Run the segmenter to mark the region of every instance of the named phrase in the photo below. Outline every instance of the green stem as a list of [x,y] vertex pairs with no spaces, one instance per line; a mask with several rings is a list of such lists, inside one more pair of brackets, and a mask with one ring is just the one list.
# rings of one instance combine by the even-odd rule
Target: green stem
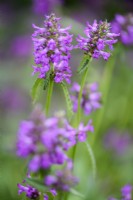
[[88,66],[85,70],[83,75],[82,78],[80,90],[78,98],[78,104],[77,117],[77,121],[76,125],[78,126],[80,122],[81,116],[81,100],[84,87],[88,73],[88,71],[89,67]]
[[48,116],[50,107],[52,94],[53,90],[53,83],[54,83],[53,79],[50,79],[47,93],[46,102],[45,108],[46,116]]

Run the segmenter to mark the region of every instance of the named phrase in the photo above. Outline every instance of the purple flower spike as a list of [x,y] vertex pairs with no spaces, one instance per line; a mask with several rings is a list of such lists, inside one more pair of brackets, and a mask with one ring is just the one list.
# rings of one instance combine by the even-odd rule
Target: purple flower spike
[[118,14],[116,15],[115,16],[115,17],[111,24],[112,28],[112,31],[116,33],[120,33],[120,38],[121,42],[125,45],[133,45],[133,14],[129,14],[125,16]]
[[103,57],[105,59],[103,60],[108,60],[111,54],[106,49],[107,45],[111,51],[112,49],[113,51],[113,43],[114,45],[117,41],[118,40],[114,38],[120,35],[118,34],[120,33],[115,34],[110,32],[110,24],[105,21],[100,21],[98,24],[96,20],[95,20],[92,26],[88,23],[87,22],[87,26],[84,32],[87,37],[88,38],[85,38],[79,35],[77,39],[78,44],[77,47],[85,51],[85,54],[87,54],[92,57],[98,59],[99,57]]
[[[83,110],[85,114],[85,115],[89,115],[90,114],[94,111],[100,108],[101,106],[101,94],[98,90],[98,84],[95,82],[91,84],[86,84],[83,90],[83,93],[81,101],[81,107]],[[78,83],[74,83],[71,89],[71,90],[74,94],[75,95],[71,95],[71,98],[73,102],[73,111],[76,112],[77,112],[78,102],[78,97],[80,89],[80,85]]]
[[71,46],[72,38],[73,36],[68,33],[70,32],[68,32],[71,28],[72,27],[62,28],[59,22],[61,20],[58,18],[56,18],[54,14],[49,15],[51,16],[46,16],[46,20],[44,22],[44,27],[42,28],[35,26],[37,25],[32,25],[35,30],[32,36],[32,38],[34,46],[34,59],[36,66],[33,66],[34,72],[33,70],[33,74],[38,73],[39,73],[39,78],[43,78],[45,79],[48,72],[50,73],[51,78],[53,78],[56,83],[59,83],[65,80],[68,83],[70,83],[71,71],[69,63],[70,57],[70,52],[73,48],[72,44]]

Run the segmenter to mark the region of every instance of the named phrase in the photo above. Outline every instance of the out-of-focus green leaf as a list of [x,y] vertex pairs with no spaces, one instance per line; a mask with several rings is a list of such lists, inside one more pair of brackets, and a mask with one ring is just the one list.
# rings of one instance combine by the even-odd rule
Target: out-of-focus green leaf
[[34,104],[37,100],[39,96],[40,91],[41,87],[42,89],[43,79],[38,78],[35,82],[32,88],[31,94],[33,101]]

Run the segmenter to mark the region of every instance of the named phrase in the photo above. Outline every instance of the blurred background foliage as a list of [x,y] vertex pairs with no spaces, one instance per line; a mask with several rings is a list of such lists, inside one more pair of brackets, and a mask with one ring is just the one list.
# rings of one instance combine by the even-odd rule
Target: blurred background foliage
[[[33,107],[30,93],[35,77],[31,77],[33,61],[33,49],[31,40],[32,28],[32,22],[40,25],[43,23],[44,15],[54,11],[63,21],[63,27],[69,24],[73,24],[73,34],[76,35],[83,31],[86,21],[92,22],[95,19],[106,19],[112,21],[116,13],[125,14],[133,11],[133,0],[81,0],[18,0],[0,0],[0,37],[1,41],[0,56],[0,110],[1,114],[0,127],[0,160],[0,199],[5,200],[14,200],[25,198],[17,195],[17,183],[22,181],[25,175],[26,169],[25,169],[27,161],[20,159],[16,156],[16,135],[19,123],[23,119],[27,118]],[[92,116],[94,121],[95,129],[94,135],[90,135],[88,139],[91,143],[97,162],[97,177],[95,181],[92,178],[92,169],[90,160],[85,149],[82,144],[78,145],[75,173],[81,179],[78,189],[87,196],[86,200],[105,200],[111,195],[120,196],[120,188],[125,184],[129,183],[133,185],[133,114],[133,61],[132,63],[133,50],[132,46],[125,46],[120,44],[115,46],[118,50],[117,56],[113,55],[107,64],[104,60],[93,61],[89,73],[88,82],[97,81],[100,85],[100,89],[103,93],[103,107]],[[60,87],[56,84],[53,97],[51,113],[64,108],[64,97]],[[80,79],[76,75],[76,70],[80,61],[83,53],[77,50],[72,53],[71,65],[73,70],[73,81]],[[46,93],[43,92],[40,99],[41,103],[45,97]],[[78,200],[79,198],[70,195],[70,199]]]

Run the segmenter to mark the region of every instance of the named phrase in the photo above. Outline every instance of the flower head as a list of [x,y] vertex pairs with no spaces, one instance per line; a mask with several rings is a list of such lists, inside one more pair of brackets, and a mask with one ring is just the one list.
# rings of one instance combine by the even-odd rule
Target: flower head
[[120,39],[123,44],[128,45],[133,45],[133,14],[129,14],[124,16],[119,14],[116,14],[114,19],[111,24],[112,28],[112,31],[116,33],[120,33]]
[[[81,101],[81,106],[85,114],[88,115],[92,112],[100,108],[101,106],[101,94],[98,90],[98,85],[95,81],[94,83],[88,84],[86,84],[83,90],[83,93]],[[80,89],[80,85],[78,83],[74,83],[71,89],[71,90],[73,93],[71,96],[71,98],[73,102],[73,109],[75,113],[77,111],[78,103],[78,97]]]
[[64,80],[69,83],[70,83],[71,71],[69,64],[70,56],[70,52],[73,48],[71,44],[72,40],[72,35],[69,34],[68,30],[70,30],[70,27],[65,28],[61,28],[61,26],[59,22],[61,20],[58,18],[56,18],[54,14],[49,15],[51,16],[46,16],[46,20],[44,22],[44,27],[42,28],[35,26],[37,25],[32,25],[35,30],[35,31],[32,36],[32,38],[34,46],[34,55],[35,59],[34,59],[36,66],[33,66],[34,70],[33,74],[35,73],[39,73],[39,78],[46,78],[47,73],[50,73],[50,77],[53,78],[56,83],[60,83]]
[[85,51],[85,54],[87,54],[92,57],[98,59],[99,57],[103,57],[106,61],[110,56],[111,54],[106,49],[107,45],[111,51],[112,49],[113,51],[113,43],[114,45],[117,41],[118,40],[114,38],[120,35],[119,34],[111,33],[110,30],[110,24],[105,21],[100,21],[99,23],[95,20],[92,26],[88,23],[87,22],[87,26],[84,32],[87,37],[85,38],[79,35],[77,39],[78,43],[77,47]]
[[27,157],[31,155],[32,157],[29,163],[29,171],[36,172],[40,170],[41,169],[48,169],[53,165],[61,165],[65,163],[69,164],[71,167],[71,161],[68,157],[66,153],[66,151],[67,151],[79,141],[82,142],[86,140],[87,136],[87,132],[93,132],[93,128],[91,119],[85,127],[82,122],[77,129],[72,127],[65,118],[64,116],[58,115],[57,114],[53,117],[49,118],[46,118],[42,111],[40,107],[37,107],[33,112],[30,117],[29,120],[21,122],[19,129],[18,135],[17,148],[17,152],[18,156],[23,157]]

